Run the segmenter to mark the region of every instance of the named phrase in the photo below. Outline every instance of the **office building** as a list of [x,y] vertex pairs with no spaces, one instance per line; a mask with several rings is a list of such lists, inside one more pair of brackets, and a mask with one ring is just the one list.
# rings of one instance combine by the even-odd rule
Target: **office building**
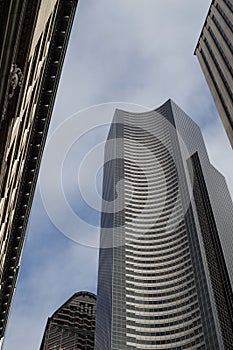
[[77,292],[67,301],[48,319],[40,350],[58,350],[62,349],[69,350],[94,350],[95,319],[96,315],[96,296],[89,292]]
[[210,89],[223,124],[229,139],[232,147],[233,147],[233,70],[233,4],[231,0],[213,0],[206,18],[195,52],[200,64]]
[[172,101],[170,99],[160,107],[146,113],[132,113],[116,109],[105,148],[105,153],[98,281],[95,350],[162,349],[170,350],[187,349],[203,349],[208,350],[231,349],[233,342],[233,306],[232,302],[233,268],[232,254],[233,248],[233,205],[224,178],[210,163],[199,127]]
[[1,18],[0,31],[0,44],[1,48],[0,65],[0,156],[0,289],[0,340],[4,335],[5,329],[11,303],[15,288],[23,244],[42,154],[48,129],[67,45],[77,3],[77,0],[1,0],[0,5]]

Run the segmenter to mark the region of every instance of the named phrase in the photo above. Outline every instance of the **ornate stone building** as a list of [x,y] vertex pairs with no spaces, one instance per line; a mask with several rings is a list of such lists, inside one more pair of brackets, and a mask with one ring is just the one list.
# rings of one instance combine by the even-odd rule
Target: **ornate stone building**
[[0,30],[0,46],[2,50],[0,58],[0,191],[0,305],[0,338],[3,337],[13,294],[15,288],[23,244],[42,154],[46,138],[67,45],[77,3],[77,0],[0,0],[1,19]]

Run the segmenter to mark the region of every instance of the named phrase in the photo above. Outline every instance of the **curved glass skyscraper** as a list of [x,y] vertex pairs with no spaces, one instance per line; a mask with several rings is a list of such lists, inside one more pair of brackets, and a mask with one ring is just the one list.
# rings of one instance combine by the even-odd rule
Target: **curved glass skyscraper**
[[210,164],[199,127],[174,103],[170,100],[156,110],[139,114],[116,110],[105,149],[101,241],[99,261],[95,350],[156,349],[231,349],[233,342],[232,294],[233,271],[231,258],[233,223],[233,206],[223,176]]

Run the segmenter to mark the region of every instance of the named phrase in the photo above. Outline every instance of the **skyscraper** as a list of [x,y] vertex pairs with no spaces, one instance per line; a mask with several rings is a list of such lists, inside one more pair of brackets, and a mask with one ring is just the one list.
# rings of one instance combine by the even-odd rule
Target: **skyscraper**
[[116,110],[105,148],[105,155],[98,281],[95,350],[158,349],[206,349],[210,350],[231,349],[233,342],[233,303],[232,292],[233,278],[232,243],[233,221],[233,205],[224,178],[210,163],[199,127],[172,101],[168,100],[165,104],[153,111],[138,114]]
[[195,51],[212,94],[225,129],[231,144],[233,146],[233,83],[233,18],[233,4],[231,0],[213,0],[212,2],[206,19]]
[[59,349],[71,350],[75,349],[80,350],[94,350],[95,319],[96,315],[96,296],[89,292],[77,292],[69,299],[48,319],[45,331],[40,348],[40,350],[50,350]]
[[0,196],[0,331],[0,340],[4,335],[6,324],[18,274],[21,252],[24,241],[27,224],[43,150],[49,125],[68,41],[77,3],[77,0],[1,0],[0,5],[1,18],[0,31],[0,44],[1,48],[0,63]]

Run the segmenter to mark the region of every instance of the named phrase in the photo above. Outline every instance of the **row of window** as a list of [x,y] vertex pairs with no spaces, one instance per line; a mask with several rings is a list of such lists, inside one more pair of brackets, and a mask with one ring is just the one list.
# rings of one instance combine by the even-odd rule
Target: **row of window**
[[229,18],[225,13],[219,4],[217,4],[216,7],[224,20],[227,24],[232,32],[233,32],[233,25]]
[[[168,275],[182,270],[188,266],[192,265],[190,261],[186,261],[188,262],[183,263],[178,266],[177,265],[173,265],[173,269],[170,269],[162,272],[158,272],[158,270],[165,270],[165,267],[163,266],[159,266],[149,267],[148,269],[148,266],[142,267],[135,266],[135,268],[131,266],[131,268],[130,269],[126,267],[126,271],[132,271],[133,273],[133,275],[140,276],[149,276],[153,277],[157,276]],[[153,271],[157,271],[157,273],[153,272],[148,272],[145,274],[141,272],[144,270]],[[142,271],[139,270],[141,269]]]
[[[192,266],[191,268],[190,266],[180,273],[176,273],[172,276],[171,276],[164,278],[160,278],[162,279],[156,278],[152,279],[152,276],[148,276],[148,274],[145,274],[145,276],[142,274],[139,276],[135,276],[137,275],[132,276],[126,275],[126,282],[133,281],[136,283],[147,284],[154,284],[155,286],[158,284],[162,284],[167,282],[171,282],[175,280],[179,281],[180,283],[180,279],[185,276],[192,274]],[[163,274],[159,274],[155,276],[154,277],[160,276],[158,277],[162,277],[165,275]],[[150,277],[150,279],[146,278],[146,277]]]
[[[126,237],[126,241],[129,245],[131,243],[133,244],[134,242],[138,244],[140,244],[140,246],[146,246],[154,244],[159,245],[167,244],[173,242],[182,237],[184,237],[185,233],[185,230],[182,230],[182,232],[174,232],[174,234],[168,236],[169,239],[165,239],[160,237],[156,237],[152,236],[153,237],[148,236],[142,237],[130,238]],[[148,241],[144,243],[142,241]]]
[[144,120],[142,124],[135,127],[127,124],[127,120],[124,121],[124,134],[128,134],[129,135],[133,134],[138,135],[143,134],[144,137],[150,137],[154,132],[164,135],[168,134],[168,130],[167,123],[164,122],[164,119],[158,123],[155,122],[157,121],[154,115],[151,119]]
[[[141,315],[141,320],[143,320],[144,322],[141,322],[140,324],[140,328],[153,328],[151,327],[160,328],[165,328],[175,326],[180,324],[184,324],[190,321],[190,320],[194,320],[201,316],[199,310],[196,311],[192,312],[191,313],[189,316],[181,315],[185,317],[181,317],[172,321],[159,323],[153,319],[153,316],[151,316],[151,322],[149,323],[143,323],[146,321],[145,320]],[[134,320],[130,319],[127,318],[127,323],[128,325],[137,326],[138,328],[139,320],[139,319],[135,317]]]
[[136,232],[132,227],[132,229],[128,229],[128,227],[125,231],[125,238],[129,240],[139,240],[142,242],[143,240],[150,241],[159,241],[164,242],[170,238],[174,238],[180,233],[184,233],[187,231],[182,220],[179,225],[176,228],[169,231],[162,230],[162,231],[153,230],[147,231],[143,234],[139,231]]
[[146,298],[142,300],[138,300],[133,297],[129,297],[129,296],[126,297],[126,301],[130,302],[135,305],[136,304],[138,304],[142,306],[149,305],[157,305],[173,303],[178,302],[176,301],[181,300],[189,298],[190,296],[195,294],[195,288],[194,288],[183,294],[178,295],[175,297],[168,299],[161,299],[161,297],[158,297],[160,298],[156,300],[154,299],[150,300],[146,300]]
[[185,318],[187,314],[188,315],[190,316],[193,312],[198,312],[199,314],[199,307],[198,302],[194,302],[186,308],[181,309],[183,310],[178,310],[178,308],[175,312],[171,313],[166,313],[156,314],[158,313],[145,312],[148,310],[140,310],[142,314],[136,313],[134,312],[133,307],[131,310],[127,310],[126,315],[127,313],[127,317],[134,318],[142,323],[141,321],[145,320],[146,321],[151,320],[155,321],[159,323],[159,320],[168,321],[170,320],[168,319],[173,319],[173,321],[181,317]]
[[216,91],[217,91],[218,96],[221,102],[223,108],[230,124],[232,124],[231,125],[233,129],[233,122],[231,118],[231,115],[220,90],[217,83],[210,66],[202,49],[201,48],[200,52],[204,62],[207,68],[208,72],[210,76]]
[[140,242],[136,242],[135,244],[130,243],[129,245],[128,241],[125,245],[126,249],[131,249],[134,251],[140,251],[145,252],[143,251],[153,252],[166,251],[171,250],[175,247],[182,245],[182,243],[186,242],[187,241],[187,237],[186,236],[182,236],[179,240],[175,240],[175,242],[171,244],[167,244],[162,246],[158,246],[158,244],[140,244]]
[[[173,164],[165,163],[163,165],[161,161],[159,167],[155,167],[154,163],[149,164],[149,167],[142,163],[142,166],[139,166],[139,164],[133,163],[129,161],[129,164],[125,164],[124,171],[124,177],[127,179],[133,179],[136,183],[144,181],[152,182],[155,178],[156,181],[167,179],[166,180],[172,178],[170,177],[177,178],[177,173],[175,168]],[[162,166],[162,171],[161,169]]]
[[168,171],[169,171],[175,168],[175,166],[174,159],[170,156],[171,155],[166,153],[162,156],[160,153],[159,155],[155,153],[154,157],[155,157],[157,161],[160,165],[160,167],[154,163],[154,159],[153,158],[148,160],[149,161],[141,161],[138,159],[134,162],[132,158],[127,156],[125,156],[124,161],[124,165],[125,171],[129,171],[133,172],[134,168],[136,170],[136,174],[138,173],[138,169],[140,169],[137,164],[141,163],[145,166],[144,167],[148,174],[150,169],[152,173],[157,169],[158,169],[160,170],[161,166],[164,170],[168,169]]
[[179,266],[185,262],[187,261],[191,261],[190,259],[190,255],[188,254],[183,254],[181,258],[175,259],[171,259],[171,262],[170,260],[168,264],[165,260],[165,262],[161,262],[160,259],[156,261],[150,259],[146,260],[142,260],[132,259],[128,257],[127,258],[125,265],[126,267],[133,268],[141,269],[145,269],[149,271],[154,269],[155,267],[157,270],[162,269],[169,269],[173,267],[174,266]]
[[209,44],[209,43],[205,37],[204,41],[209,52],[213,60],[221,78],[231,99],[233,102],[233,95],[232,90],[227,81],[223,72],[216,58],[212,49]]
[[224,0],[225,3],[229,8],[233,13],[233,4],[231,0]]
[[[176,260],[178,257],[183,256],[187,253],[189,253],[189,246],[185,244],[183,247],[183,249],[176,249],[176,251],[173,251],[169,257],[164,258],[163,255],[164,254],[159,254],[159,259],[155,259],[158,258],[158,254],[135,254],[135,252],[131,251],[127,251],[126,254],[126,261],[129,261],[130,259],[135,262],[139,262],[141,261],[145,262],[147,258],[148,260],[149,258],[148,262],[151,263],[152,260],[150,259],[153,259],[153,263],[157,263],[155,262],[161,263],[165,262],[172,261]],[[144,260],[138,260],[139,257]],[[174,254],[177,253],[179,254]]]
[[137,156],[140,160],[145,154],[146,158],[150,158],[156,156],[159,158],[164,158],[164,154],[165,156],[166,154],[168,159],[172,158],[171,154],[171,150],[163,144],[162,144],[155,139],[154,141],[153,139],[146,141],[143,137],[142,140],[135,140],[129,141],[129,139],[125,139],[124,142],[124,155],[127,155],[133,159],[137,159]]
[[230,40],[227,36],[225,32],[219,22],[217,18],[216,18],[213,14],[212,19],[222,36],[229,48],[231,52],[232,54],[233,52],[233,46]]
[[[155,332],[151,330],[151,331],[141,330],[139,331],[134,328],[127,328],[127,333],[133,335],[148,336],[152,336],[154,337],[159,336],[157,337],[171,335],[179,333],[182,333],[201,325],[201,321],[199,317],[198,319],[194,320],[193,321],[193,322],[189,324],[179,328],[171,329],[164,331],[157,331]],[[145,328],[143,327],[142,327],[140,324],[140,328]]]
[[229,70],[232,76],[233,76],[233,69],[227,57],[226,56],[224,51],[213,31],[210,26],[208,29],[208,30],[211,36],[219,51]]
[[132,295],[137,296],[142,296],[142,294],[145,298],[154,297],[160,297],[169,296],[191,289],[189,288],[193,288],[195,285],[194,281],[190,281],[192,282],[189,282],[185,285],[179,286],[179,288],[174,289],[174,288],[171,290],[166,290],[165,292],[155,293],[154,289],[152,293],[151,293],[144,291],[140,293],[132,288],[131,289],[127,288],[126,289],[126,293],[129,293],[129,295],[132,291]]
[[[202,327],[201,325],[195,329],[191,332],[186,335],[178,336],[180,337],[166,339],[162,340],[160,339],[154,340],[138,339],[137,337],[137,344],[142,344],[153,345],[166,344],[170,344],[194,338],[196,338],[198,334],[199,335],[202,334]],[[132,337],[128,336],[130,337],[127,337],[127,341],[135,341],[136,339]],[[203,337],[198,337],[199,338],[198,343],[203,341]],[[197,344],[195,341],[194,345]],[[183,350],[183,345],[182,348]]]
[[184,278],[181,278],[173,283],[168,284],[164,284],[160,285],[160,284],[156,282],[152,281],[153,282],[153,286],[150,286],[152,283],[148,283],[148,281],[144,282],[140,284],[138,283],[133,279],[131,281],[127,279],[125,285],[126,283],[126,287],[132,287],[132,285],[134,286],[135,290],[154,290],[156,285],[156,290],[164,290],[171,289],[178,286],[185,285],[185,283],[191,280],[193,281],[193,273],[190,273],[190,275],[182,276]]
[[[161,202],[160,204],[152,202],[146,203],[146,207],[145,204],[145,200],[141,200],[143,201],[127,204],[125,211],[126,215],[129,216],[134,214],[137,215],[146,215],[150,215],[159,210],[159,214],[161,211]],[[166,200],[166,203],[163,203],[164,207],[162,212],[164,215],[167,211],[169,215],[171,211],[176,215],[181,214],[183,213],[181,212],[182,208],[180,204],[180,200],[178,203],[178,200],[179,195],[178,194],[176,198],[172,197]],[[176,227],[172,229],[166,229],[158,230],[158,226],[153,232],[153,229],[148,229],[146,233],[149,235],[153,233],[157,235],[165,233],[169,234],[168,233],[172,234],[178,230],[181,226],[182,225],[183,227],[184,220],[179,220]],[[135,233],[135,235],[138,231],[140,235],[140,230],[138,230],[137,230],[136,226],[133,230],[133,228],[127,228],[126,233]],[[175,210],[177,211],[172,211],[173,208],[177,209]],[[181,219],[182,215],[181,216],[179,215]],[[165,237],[165,235],[162,236]]]

